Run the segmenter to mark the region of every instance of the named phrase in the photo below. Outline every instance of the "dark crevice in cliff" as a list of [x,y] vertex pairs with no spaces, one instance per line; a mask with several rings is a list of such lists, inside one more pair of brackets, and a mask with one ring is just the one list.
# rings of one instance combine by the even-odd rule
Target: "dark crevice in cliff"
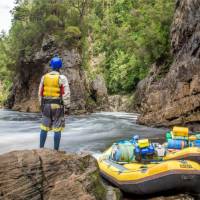
[[166,118],[168,121],[172,121],[178,119],[179,117],[180,116],[176,116],[172,117],[168,117],[170,118],[166,117]]

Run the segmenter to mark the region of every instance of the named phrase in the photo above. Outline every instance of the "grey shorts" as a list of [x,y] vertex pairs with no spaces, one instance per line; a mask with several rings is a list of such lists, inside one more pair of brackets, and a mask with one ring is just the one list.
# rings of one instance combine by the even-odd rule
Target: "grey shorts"
[[54,132],[58,132],[63,131],[65,126],[64,109],[62,105],[56,104],[44,104],[42,108],[42,120],[41,129],[47,131],[53,130]]

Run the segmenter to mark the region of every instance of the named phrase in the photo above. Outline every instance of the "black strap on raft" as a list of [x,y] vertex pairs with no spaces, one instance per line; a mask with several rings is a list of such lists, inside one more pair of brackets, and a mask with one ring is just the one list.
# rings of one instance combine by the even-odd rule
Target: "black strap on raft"
[[46,99],[42,98],[42,105],[47,104],[56,104],[63,105],[63,100],[61,99]]

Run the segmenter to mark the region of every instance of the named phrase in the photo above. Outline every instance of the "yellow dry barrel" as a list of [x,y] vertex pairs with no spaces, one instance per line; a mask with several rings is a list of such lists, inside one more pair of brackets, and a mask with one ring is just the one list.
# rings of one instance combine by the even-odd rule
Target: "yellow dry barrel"
[[188,137],[189,131],[190,130],[186,127],[173,127],[173,131],[172,131],[174,136],[177,136]]
[[147,139],[140,139],[142,140],[138,140],[138,145],[140,148],[144,148],[149,146],[150,144],[149,145],[149,140]]

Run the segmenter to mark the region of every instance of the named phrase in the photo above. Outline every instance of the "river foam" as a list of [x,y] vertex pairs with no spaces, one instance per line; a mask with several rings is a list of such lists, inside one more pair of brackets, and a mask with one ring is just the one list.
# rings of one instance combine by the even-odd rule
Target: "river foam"
[[[66,119],[66,126],[65,130],[62,135],[61,146],[61,150],[64,150],[72,152],[88,151],[93,152],[99,152],[103,150],[109,146],[117,140],[124,139],[128,139],[137,134],[142,137],[146,137],[157,138],[163,137],[165,130],[161,129],[150,128],[136,124],[136,122],[138,115],[137,113],[111,112],[102,112],[98,113],[94,113],[90,115],[75,116],[71,116]],[[39,142],[39,135],[40,129],[39,129],[41,118],[40,114],[18,112],[6,110],[0,110],[0,153],[3,153],[14,150],[33,149],[38,148]],[[47,139],[46,146],[48,148],[53,148],[53,133],[50,132]]]

